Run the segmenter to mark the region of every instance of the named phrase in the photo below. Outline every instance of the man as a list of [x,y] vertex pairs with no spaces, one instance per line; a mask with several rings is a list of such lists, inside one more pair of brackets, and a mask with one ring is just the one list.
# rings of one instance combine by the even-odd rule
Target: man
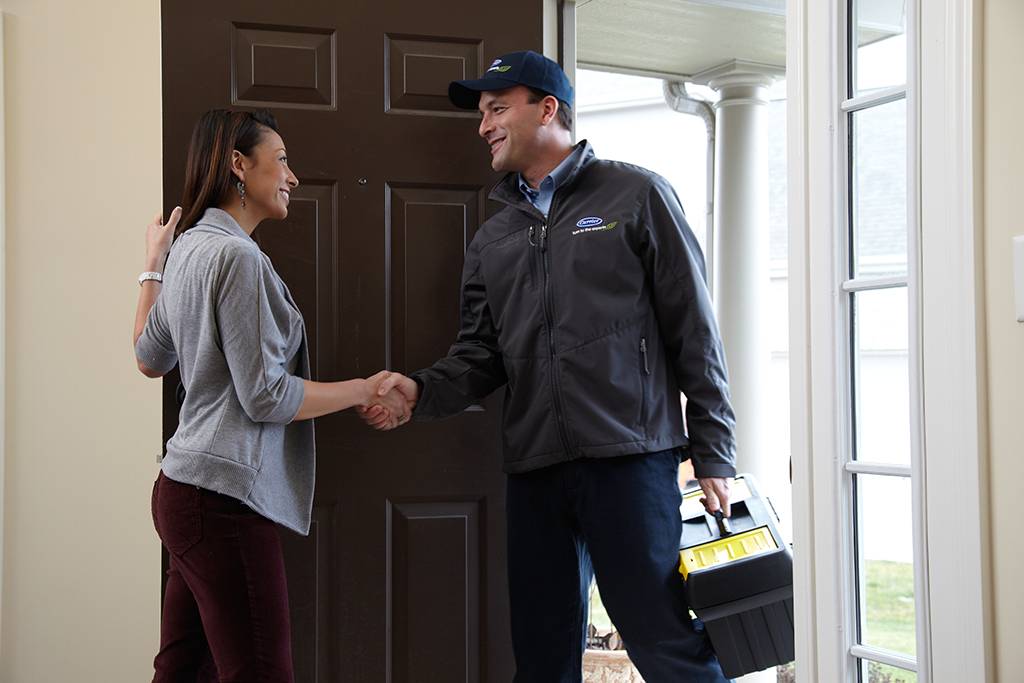
[[[681,526],[677,475],[680,458],[691,457],[709,511],[729,512],[728,483],[734,474],[734,424],[722,347],[706,287],[703,257],[672,188],[663,178],[636,166],[597,159],[588,143],[571,144],[573,90],[559,65],[533,52],[518,52],[496,59],[481,79],[452,82],[448,94],[456,106],[481,111],[480,135],[489,145],[494,170],[508,173],[489,196],[506,207],[482,225],[468,249],[463,274],[462,328],[447,357],[407,377],[395,375],[380,391],[395,387],[407,397],[417,420],[452,416],[505,384],[503,440],[507,485],[508,567],[516,683],[580,682],[589,585],[595,572],[606,607],[639,671],[649,683],[726,681],[704,635],[691,621],[678,569]],[[372,408],[363,417],[376,428],[393,428],[396,418]],[[680,404],[680,390],[687,396],[687,439]]]

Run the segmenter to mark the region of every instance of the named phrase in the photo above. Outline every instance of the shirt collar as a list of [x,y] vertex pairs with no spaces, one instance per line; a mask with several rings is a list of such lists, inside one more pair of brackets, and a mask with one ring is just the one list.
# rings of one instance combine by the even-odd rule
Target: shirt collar
[[578,144],[566,158],[542,180],[538,189],[532,188],[526,181],[522,174],[518,174],[518,184],[520,191],[529,196],[538,194],[542,190],[547,189],[544,185],[550,185],[550,190],[554,191],[562,185],[571,171],[577,164],[579,159],[585,150],[586,145]]

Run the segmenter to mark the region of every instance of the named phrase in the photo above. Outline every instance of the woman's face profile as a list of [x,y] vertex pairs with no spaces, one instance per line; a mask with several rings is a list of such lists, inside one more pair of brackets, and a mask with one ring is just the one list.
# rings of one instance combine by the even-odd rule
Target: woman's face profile
[[279,134],[270,129],[266,129],[257,145],[253,147],[251,156],[242,156],[242,166],[244,173],[246,211],[254,211],[260,218],[283,219],[287,217],[290,193],[298,184],[298,180],[289,168],[285,146]]

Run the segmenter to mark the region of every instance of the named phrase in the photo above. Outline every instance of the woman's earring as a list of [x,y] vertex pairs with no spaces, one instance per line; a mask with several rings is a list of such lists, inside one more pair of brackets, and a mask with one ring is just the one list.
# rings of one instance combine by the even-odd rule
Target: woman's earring
[[241,205],[244,210],[246,205],[245,198],[246,190],[245,185],[243,181],[240,180],[235,184],[241,199]]

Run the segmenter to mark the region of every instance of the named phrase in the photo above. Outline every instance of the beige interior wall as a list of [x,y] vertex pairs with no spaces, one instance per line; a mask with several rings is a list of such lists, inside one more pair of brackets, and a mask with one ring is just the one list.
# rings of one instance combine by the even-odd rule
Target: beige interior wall
[[7,255],[6,408],[6,458],[2,634],[0,638],[0,681],[7,683],[67,682],[134,683],[148,679],[158,636],[160,549],[150,518],[149,499],[159,445],[159,386],[136,371],[131,350],[131,328],[138,286],[134,281],[143,265],[143,229],[160,204],[161,114],[159,2],[155,0],[0,0],[5,17]]
[[1024,323],[1015,323],[1011,242],[1013,235],[1024,235],[1024,213],[1020,207],[1024,174],[1024,90],[1020,86],[1020,68],[1024,61],[1024,4],[1019,0],[986,0],[984,11],[984,117],[984,176],[983,195],[984,209],[988,375],[990,430],[992,556],[996,663],[999,682],[1020,681],[1024,675],[1024,649],[1020,645],[1024,628],[1024,511],[1022,491],[1024,484]]

